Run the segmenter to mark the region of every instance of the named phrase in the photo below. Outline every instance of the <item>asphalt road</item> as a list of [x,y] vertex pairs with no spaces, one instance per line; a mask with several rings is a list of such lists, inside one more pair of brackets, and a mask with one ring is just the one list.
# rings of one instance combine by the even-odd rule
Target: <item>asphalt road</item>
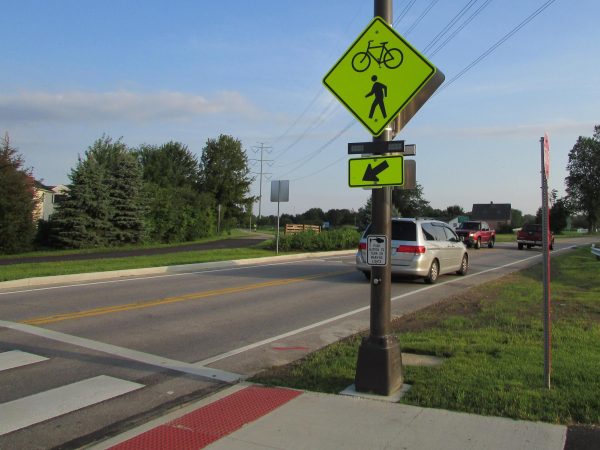
[[[274,365],[287,363],[336,340],[369,328],[369,282],[354,268],[353,255],[275,261],[255,265],[214,268],[185,273],[110,280],[44,288],[0,290],[0,356],[8,354],[38,358],[33,362],[6,369],[0,363],[0,425],[0,448],[74,448],[131,427],[219,388],[239,375],[247,376]],[[471,251],[471,270],[467,276],[442,276],[437,285],[426,285],[421,281],[397,280],[392,283],[392,314],[398,316],[427,306],[469,288],[542,260],[540,250],[518,251],[513,244],[499,244],[496,248]],[[90,383],[92,387],[84,391],[100,391],[96,383],[107,383],[107,398],[70,412],[27,424],[31,414],[10,423],[3,415],[20,409],[53,413],[57,406],[85,396],[72,390],[77,383]],[[562,252],[570,243],[562,240],[556,247]]]

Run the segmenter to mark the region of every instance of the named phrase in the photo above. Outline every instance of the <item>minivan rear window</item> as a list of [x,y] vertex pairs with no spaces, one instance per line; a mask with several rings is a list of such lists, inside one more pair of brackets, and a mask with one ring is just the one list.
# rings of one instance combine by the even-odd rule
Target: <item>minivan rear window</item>
[[[416,230],[416,225],[414,222],[406,221],[392,221],[392,240],[413,241],[417,241]],[[364,236],[368,236],[372,231],[372,224],[369,224],[364,233]]]
[[417,241],[416,230],[416,225],[414,222],[404,221],[392,221],[392,240],[413,241]]

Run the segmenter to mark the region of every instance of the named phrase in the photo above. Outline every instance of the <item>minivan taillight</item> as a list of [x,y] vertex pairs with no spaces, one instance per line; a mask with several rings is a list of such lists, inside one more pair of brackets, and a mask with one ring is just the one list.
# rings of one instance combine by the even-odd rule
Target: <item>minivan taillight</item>
[[367,250],[367,246],[366,242],[360,242],[359,245],[358,250],[365,250],[365,251]]
[[395,250],[399,253],[412,253],[416,255],[425,253],[426,249],[424,246],[402,245],[401,245]]

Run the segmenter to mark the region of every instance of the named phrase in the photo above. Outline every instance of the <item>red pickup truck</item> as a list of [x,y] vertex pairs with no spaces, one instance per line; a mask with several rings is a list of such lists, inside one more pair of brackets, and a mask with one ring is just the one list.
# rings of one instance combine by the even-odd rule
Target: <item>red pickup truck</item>
[[495,230],[491,229],[486,221],[468,221],[460,224],[458,228],[455,231],[458,236],[469,248],[472,247],[479,249],[483,245],[487,244],[488,248],[494,248],[496,235]]
[[[542,225],[538,224],[526,224],[518,231],[517,236],[518,249],[522,250],[525,245],[529,249],[535,246],[542,246]],[[554,241],[554,236],[552,232],[550,232],[550,240],[549,249],[553,251]]]

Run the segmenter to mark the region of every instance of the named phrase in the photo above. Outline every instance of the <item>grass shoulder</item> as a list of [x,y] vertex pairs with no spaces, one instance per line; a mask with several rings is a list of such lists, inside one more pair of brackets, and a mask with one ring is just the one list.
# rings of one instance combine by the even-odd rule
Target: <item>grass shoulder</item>
[[[393,327],[403,351],[446,357],[445,363],[438,367],[404,367],[405,382],[413,386],[401,402],[409,404],[480,414],[565,424],[600,424],[600,380],[596,374],[600,363],[600,279],[597,275],[600,264],[590,253],[588,248],[583,248],[552,259],[553,353],[552,390],[545,389],[543,371],[543,343],[541,266],[536,266],[470,290],[463,294],[394,321]],[[252,381],[336,394],[354,382],[355,368],[361,335],[356,335],[329,346],[294,363],[267,371],[256,376]]]

